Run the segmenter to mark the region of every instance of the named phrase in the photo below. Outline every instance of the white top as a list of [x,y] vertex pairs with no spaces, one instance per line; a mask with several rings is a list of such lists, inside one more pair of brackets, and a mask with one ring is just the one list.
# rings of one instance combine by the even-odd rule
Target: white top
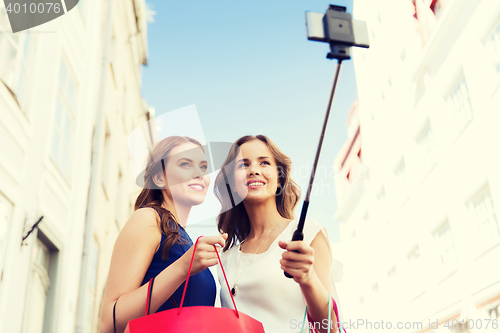
[[[280,266],[280,261],[284,250],[279,247],[278,240],[290,241],[297,226],[299,220],[293,220],[274,241],[266,252],[257,255],[251,260],[253,253],[242,253],[239,249],[239,245],[234,246],[222,254],[221,260],[231,289],[236,279],[237,294],[234,298],[238,310],[254,318],[262,323],[267,333],[282,333],[300,332],[306,304],[299,285],[292,279],[286,278]],[[319,223],[314,220],[307,218],[304,228],[304,240],[309,246],[320,230],[326,233]],[[234,308],[231,299],[225,280],[219,265],[218,266],[218,276],[221,287],[221,307]],[[242,260],[236,273],[240,252]]]

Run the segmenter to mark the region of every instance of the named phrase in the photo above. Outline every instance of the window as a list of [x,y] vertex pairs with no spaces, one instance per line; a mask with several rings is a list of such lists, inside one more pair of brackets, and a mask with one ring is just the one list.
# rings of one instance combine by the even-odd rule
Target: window
[[92,258],[90,270],[90,288],[93,293],[95,293],[96,289],[96,281],[98,264],[99,252],[99,246],[95,238],[94,238],[92,242],[91,252],[92,254]]
[[369,224],[369,213],[370,212],[366,211],[365,212],[363,215],[363,220],[366,226],[367,225]]
[[420,258],[420,251],[418,245],[416,248],[409,253],[407,257],[408,257],[409,262],[413,264],[414,263],[418,262],[418,261]]
[[397,271],[396,266],[393,266],[387,273],[389,277],[389,278],[393,279],[397,277]]
[[28,290],[28,295],[29,302],[26,302],[24,329],[24,333],[41,333],[47,330],[48,324],[45,319],[49,312],[47,308],[50,290],[54,288],[51,285],[50,272],[55,263],[53,253],[42,240],[38,237],[33,245],[31,264],[31,273]]
[[495,72],[500,79],[500,22],[493,30],[491,34],[487,40],[486,41],[486,47],[490,54],[492,54],[492,59],[494,59],[493,66]]
[[397,178],[397,180],[401,188],[401,190],[406,191],[406,181],[407,183],[406,176],[406,167],[404,158],[402,158],[398,165],[396,167],[394,171],[395,174]]
[[430,169],[436,162],[436,145],[433,133],[429,123],[425,128],[420,136],[417,140],[419,146],[422,154],[422,159],[424,166]]
[[91,258],[90,275],[88,288],[87,307],[87,317],[86,329],[90,332],[95,331],[93,330],[94,310],[97,297],[96,283],[98,270],[99,254],[99,246],[95,238],[94,238],[91,245]]
[[449,0],[433,0],[430,7],[431,9],[434,13],[436,17],[437,18],[439,19],[442,14],[445,7],[448,1]]
[[482,245],[484,247],[488,247],[497,243],[500,239],[500,232],[492,197],[489,186],[487,186],[479,192],[474,198],[472,198],[468,204],[468,208],[472,216],[473,216],[477,233],[477,243]]
[[128,134],[128,124],[127,122],[128,116],[127,112],[128,108],[128,102],[127,87],[125,84],[123,88],[122,103],[122,107],[120,111],[122,114],[122,118],[124,129],[124,133],[127,134]]
[[471,121],[473,117],[473,112],[467,85],[464,77],[462,77],[449,96],[448,101],[451,105],[453,109],[454,121],[456,125],[457,132],[460,134]]
[[25,35],[24,47],[23,48],[22,55],[19,62],[19,70],[17,87],[16,91],[19,104],[22,110],[26,112],[26,106],[27,98],[26,94],[28,78],[29,68],[28,70],[29,58],[29,54],[31,39],[29,32],[28,31]]
[[421,256],[419,247],[418,246],[413,249],[413,250],[409,252],[407,256],[409,264],[410,273],[414,276],[418,274],[419,267],[421,259]]
[[102,183],[107,196],[108,200],[110,199],[111,183],[110,178],[111,170],[111,155],[112,151],[111,146],[111,134],[108,126],[106,123],[106,129],[104,145],[104,157],[102,169]]
[[0,6],[0,78],[15,95],[22,110],[26,112],[26,91],[28,79],[29,67],[29,62],[32,40],[32,35],[28,32],[21,34],[8,33],[11,29],[6,11],[4,6]]
[[78,8],[84,21],[85,21],[86,14],[86,10],[87,8],[86,4],[88,0],[80,0],[78,3]]
[[3,264],[5,256],[7,243],[7,237],[10,223],[10,219],[12,210],[12,204],[0,194],[0,283],[3,278]]
[[395,171],[395,175],[404,183],[406,180],[406,168],[404,160],[401,160]]
[[118,190],[116,198],[116,204],[115,221],[118,228],[120,231],[122,223],[124,219],[123,206],[124,200],[126,199],[123,192],[124,190],[123,177],[122,172],[119,168],[118,175],[118,185],[117,190]]
[[422,81],[415,85],[415,91],[414,106],[416,106],[418,105],[425,94],[426,92],[425,86]]
[[497,305],[489,310],[488,313],[491,320],[493,320],[500,319],[500,304]]
[[457,266],[457,256],[452,233],[448,222],[446,221],[438,230],[434,232],[433,236],[437,244],[436,252],[440,259],[442,264],[445,271],[449,271]]
[[118,63],[119,56],[117,53],[117,38],[115,33],[113,29],[111,43],[109,50],[109,62],[115,90],[117,87],[117,82],[118,78],[117,77],[118,73],[117,72],[118,66],[117,61]]
[[385,198],[386,194],[385,193],[385,189],[383,185],[382,187],[379,191],[377,195],[377,198],[379,202],[383,202]]
[[403,47],[399,55],[399,56],[402,62],[404,62],[406,59],[406,49],[404,48]]
[[413,16],[416,20],[418,17],[417,8],[416,1],[417,0],[413,0],[411,1],[412,3],[411,10],[413,14]]
[[59,72],[59,78],[56,102],[54,124],[51,151],[51,158],[65,179],[69,180],[70,171],[69,160],[74,120],[76,108],[75,103],[76,85],[63,59],[61,60]]
[[417,246],[407,254],[408,262],[408,267],[407,274],[409,281],[413,286],[409,291],[414,297],[419,294],[422,290],[423,283],[422,277],[425,271],[422,266],[422,260],[420,250],[421,249]]

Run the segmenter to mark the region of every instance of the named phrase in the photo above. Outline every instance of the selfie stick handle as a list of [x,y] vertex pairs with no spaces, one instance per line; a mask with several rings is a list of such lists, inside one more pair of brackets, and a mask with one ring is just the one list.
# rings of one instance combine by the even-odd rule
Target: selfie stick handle
[[[334,78],[329,100],[325,117],[321,133],[311,174],[306,194],[305,200],[304,200],[298,225],[296,229],[293,234],[292,241],[303,240],[304,236],[303,234],[303,230],[308,209],[310,200],[310,196],[312,187],[319,158],[323,142],[330,113],[332,103],[341,67],[342,59],[338,59],[336,71]],[[293,276],[285,272],[285,276],[288,278],[292,278]]]

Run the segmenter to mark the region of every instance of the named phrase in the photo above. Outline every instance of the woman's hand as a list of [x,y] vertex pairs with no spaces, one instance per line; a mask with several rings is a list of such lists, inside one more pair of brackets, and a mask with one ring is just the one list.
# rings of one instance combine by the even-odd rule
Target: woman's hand
[[[214,245],[218,244],[223,247],[228,236],[226,233],[219,236],[204,236],[199,238],[194,256],[193,263],[191,271],[190,276],[194,275],[204,270],[209,267],[216,265],[218,262],[217,253],[215,252]],[[189,268],[190,263],[193,255],[194,245],[179,259],[183,261],[185,266],[186,274]]]
[[[281,269],[293,276],[295,282],[299,283],[301,285],[311,284],[312,278],[315,274],[313,265],[314,263],[314,248],[313,248],[302,241],[297,241],[289,242],[279,241],[279,246],[287,251],[283,252],[282,257],[280,261]],[[298,253],[292,251],[298,251]]]

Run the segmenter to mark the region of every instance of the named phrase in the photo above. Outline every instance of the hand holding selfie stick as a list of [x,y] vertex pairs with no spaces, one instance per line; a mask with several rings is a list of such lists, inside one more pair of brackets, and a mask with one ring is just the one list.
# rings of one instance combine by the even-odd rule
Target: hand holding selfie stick
[[[309,12],[306,13],[306,23],[308,38],[310,40],[325,42],[329,43],[331,52],[326,55],[328,59],[337,59],[337,66],[322,128],[310,178],[302,208],[298,225],[292,236],[292,241],[301,241],[304,237],[303,230],[310,201],[310,195],[327,125],[341,67],[342,61],[350,59],[350,50],[351,46],[369,47],[368,35],[365,22],[352,20],[350,14],[346,12],[346,7],[330,5],[325,14]],[[294,277],[284,271],[285,276],[289,278]]]

